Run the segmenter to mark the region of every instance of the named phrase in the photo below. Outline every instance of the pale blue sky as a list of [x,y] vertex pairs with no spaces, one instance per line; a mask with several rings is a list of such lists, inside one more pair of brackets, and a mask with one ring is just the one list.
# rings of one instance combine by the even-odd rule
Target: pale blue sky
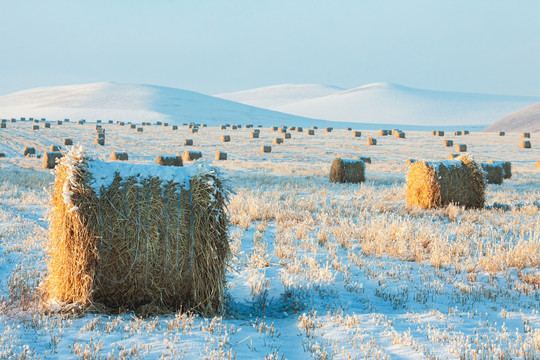
[[540,1],[454,0],[394,0],[345,1],[287,0],[214,1],[132,0],[0,0],[0,94],[40,86],[107,81],[164,85],[212,94],[283,83],[319,83],[351,88],[372,82],[385,81],[420,88],[457,91],[540,96]]

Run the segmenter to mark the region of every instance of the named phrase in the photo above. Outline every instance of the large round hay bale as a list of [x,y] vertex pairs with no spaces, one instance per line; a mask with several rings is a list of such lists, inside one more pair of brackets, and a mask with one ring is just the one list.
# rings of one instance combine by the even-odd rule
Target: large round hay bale
[[520,148],[522,148],[526,149],[531,148],[531,142],[527,140],[528,141],[521,141],[520,144]]
[[261,148],[261,152],[264,153],[271,153],[272,151],[272,147],[269,145],[262,145]]
[[35,155],[36,153],[36,151],[34,147],[30,147],[26,146],[23,150],[23,154],[24,156],[31,155]]
[[79,125],[84,125],[85,121],[83,120],[78,120],[77,123]]
[[457,144],[455,148],[455,151],[460,152],[466,152],[467,150],[467,145],[465,144]]
[[199,129],[198,127],[193,127],[195,128],[190,129],[190,133],[195,134],[193,133],[198,133]]
[[352,136],[355,137],[361,137],[361,131],[352,131]]
[[361,160],[356,160],[336,158],[333,162],[331,166],[329,178],[330,182],[345,183],[359,183],[365,181],[365,163]]
[[273,142],[275,144],[282,144],[283,142],[283,138],[275,138]]
[[6,123],[2,122],[1,124],[0,122],[0,128],[6,128],[7,127]]
[[367,145],[369,146],[373,146],[377,145],[377,140],[371,137],[368,137],[367,140]]
[[198,151],[195,151],[187,150],[183,152],[182,157],[184,162],[189,161],[193,161],[202,158],[202,152]]
[[521,134],[521,137],[524,138],[530,138],[530,134],[529,132],[525,132]]
[[222,135],[221,137],[221,141],[224,142],[230,142],[230,140],[231,140],[229,135]]
[[448,160],[440,162],[432,162],[418,161],[411,165],[408,171],[406,193],[407,205],[425,208],[430,208],[444,206],[453,203],[459,206],[463,206],[467,208],[483,208],[485,203],[485,184],[484,173],[480,166],[469,157],[465,156],[461,156],[456,160]]
[[96,133],[96,138],[99,139],[105,139],[105,133]]
[[371,164],[372,162],[372,161],[371,157],[365,157],[359,156],[355,156],[354,159],[358,159],[363,161],[363,162],[367,164],[367,163]]
[[34,130],[39,130],[39,125],[33,125],[32,128],[32,130],[36,131]]
[[48,152],[45,152],[43,158],[43,168],[50,169],[54,169],[56,165],[57,161],[57,159],[61,159],[63,155],[60,151],[52,151]]
[[296,130],[296,132],[298,132],[302,133],[303,132],[303,128],[301,127],[297,127]]
[[68,155],[58,164],[51,202],[48,274],[44,286],[46,302],[73,304],[84,309],[89,305],[96,304],[109,309],[131,309],[146,314],[192,309],[210,316],[222,311],[225,291],[226,265],[230,252],[227,235],[228,223],[226,205],[229,194],[227,187],[223,186],[217,170],[205,166],[167,169],[153,165],[140,165],[92,160],[77,151]]
[[503,167],[497,164],[489,163],[482,163],[481,166],[485,173],[485,178],[487,183],[490,184],[495,184],[499,185],[503,183],[504,173]]
[[444,131],[436,131],[436,136],[444,136]]
[[333,128],[331,127],[326,127],[325,130],[325,132],[332,132],[333,130]]
[[215,157],[216,160],[227,160],[227,153],[222,151],[217,151]]
[[50,147],[50,151],[52,152],[56,152],[61,151],[61,146],[57,145],[51,145]]
[[73,145],[73,141],[72,138],[64,138],[63,140],[63,144],[64,146],[68,146]]
[[401,131],[395,133],[395,138],[405,138],[405,133]]
[[110,159],[116,161],[128,161],[128,153],[126,152],[112,152],[110,156]]
[[294,126],[292,126],[288,129],[291,131],[296,131],[296,127]]
[[443,146],[446,147],[450,147],[454,146],[453,140],[443,140]]
[[156,165],[165,166],[183,166],[182,156],[163,156],[159,155],[161,156],[157,156],[156,161],[155,160]]
[[94,140],[94,144],[97,145],[99,145],[104,146],[105,144],[105,139],[103,138],[97,138]]
[[193,140],[191,139],[184,139],[184,146],[193,146]]
[[503,131],[499,131],[498,134],[498,136],[505,136],[505,132]]
[[283,133],[282,136],[283,139],[291,139],[291,133]]
[[387,136],[388,134],[387,130],[384,129],[380,129],[378,133],[380,137],[381,136]]
[[489,164],[493,164],[502,168],[503,170],[503,178],[506,179],[510,179],[512,176],[512,169],[511,162],[509,161],[497,161],[489,160],[485,163]]
[[237,126],[236,125],[232,125],[231,129],[234,130],[238,129],[237,128]]
[[137,127],[136,130],[136,132],[141,133],[145,130],[144,129],[143,127]]
[[259,138],[259,132],[256,132],[254,131],[250,134],[251,138]]

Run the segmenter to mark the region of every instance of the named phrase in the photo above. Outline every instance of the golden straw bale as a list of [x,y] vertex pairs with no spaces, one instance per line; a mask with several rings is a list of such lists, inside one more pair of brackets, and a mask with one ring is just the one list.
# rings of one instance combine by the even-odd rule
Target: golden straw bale
[[467,145],[465,144],[457,144],[455,148],[455,151],[460,152],[466,152],[467,150]]
[[275,138],[273,142],[275,144],[281,144],[283,143],[283,139],[281,138]]
[[57,120],[56,123],[57,125],[61,125],[64,123],[60,120]]
[[347,159],[336,158],[333,162],[331,166],[329,178],[329,182],[346,183],[359,183],[365,181],[365,164],[362,160],[358,159],[353,160]]
[[259,138],[259,132],[258,132],[253,131],[253,133],[252,131],[250,135],[251,137],[252,138]]
[[227,160],[227,153],[222,151],[217,151],[215,157],[216,160]]
[[171,125],[171,130],[175,131],[178,130],[178,126],[176,125]]
[[30,147],[26,146],[23,150],[23,155],[26,156],[30,154],[31,155],[35,155],[36,153],[36,151],[34,147]]
[[395,138],[405,138],[405,133],[401,131],[395,133]]
[[184,146],[192,146],[193,144],[193,140],[191,139],[184,139]]
[[504,173],[503,167],[497,164],[482,163],[481,166],[485,173],[485,178],[487,183],[490,184],[495,184],[499,185],[503,183]]
[[416,162],[409,167],[407,178],[406,195],[407,205],[425,208],[431,208],[445,206],[452,203],[469,208],[483,208],[485,203],[485,183],[484,172],[481,167],[468,156],[461,156],[456,160],[448,160],[440,162],[430,162],[420,161]]
[[46,152],[44,153],[43,162],[43,168],[50,169],[54,169],[56,165],[57,161],[57,159],[61,159],[63,155],[60,151],[49,151],[51,152]]
[[227,126],[226,128],[226,125],[220,125],[220,129],[222,130],[226,130]]
[[332,132],[333,130],[333,128],[331,127],[326,127],[325,130],[325,132]]
[[5,153],[0,152],[0,158],[5,158],[6,157]]
[[221,141],[224,142],[230,142],[230,136],[228,135],[222,135],[221,137]]
[[190,309],[210,317],[222,311],[225,292],[226,266],[230,251],[227,235],[228,221],[226,206],[230,191],[222,183],[218,170],[206,167],[172,168],[166,170],[154,165],[139,165],[117,162],[106,162],[90,159],[80,152],[71,152],[62,159],[57,167],[49,215],[50,224],[48,274],[43,287],[45,303],[61,303],[86,309],[90,306],[108,311],[131,310],[146,315]]
[[53,152],[57,152],[61,150],[61,147],[58,145],[51,145],[50,147],[50,151]]
[[355,137],[361,137],[361,132],[359,131],[352,131],[352,136]]
[[524,138],[530,138],[530,134],[529,132],[525,132],[521,134],[521,137]]
[[291,139],[291,133],[283,133],[282,136],[283,139]]
[[353,129],[350,127],[346,127],[345,131],[346,129],[346,131],[350,131]]
[[286,133],[287,133],[287,128],[283,128],[283,127],[279,129],[279,133],[283,133],[281,134]]
[[387,136],[388,134],[387,130],[383,129],[380,129],[378,133],[380,136]]
[[312,126],[313,131],[314,130],[317,130],[319,128],[316,126]]
[[430,133],[434,136],[436,135],[436,131],[434,130]]
[[128,153],[126,152],[112,152],[110,156],[110,159],[116,161],[128,161]]
[[463,135],[469,135],[470,132],[468,130],[464,130],[463,133]]
[[520,144],[520,148],[522,148],[526,149],[531,148],[531,142],[527,140],[528,141],[521,141]]
[[273,126],[269,128],[273,131],[277,131],[278,129],[278,127],[277,126]]
[[367,144],[368,146],[372,146],[377,145],[377,140],[371,137],[368,137],[367,140]]
[[499,131],[498,134],[498,136],[505,136],[505,132],[503,131]]
[[105,144],[105,139],[103,138],[97,138],[94,140],[94,144],[97,145],[99,145],[104,146]]
[[105,133],[97,133],[96,136],[97,139],[104,139],[105,137]]
[[187,150],[183,152],[182,157],[184,162],[189,161],[193,161],[202,158],[202,152],[198,151],[193,151]]
[[455,130],[454,135],[459,136],[463,135],[462,134],[462,131],[456,131]]
[[503,169],[503,178],[506,179],[510,179],[512,176],[512,169],[511,162],[509,161],[497,161],[489,160],[485,163],[489,164],[493,164],[499,166]]
[[443,146],[446,147],[450,147],[454,146],[453,141],[454,140],[443,140]]
[[142,127],[137,127],[136,130],[136,132],[142,133],[144,130],[144,128]]
[[303,128],[302,127],[298,127],[297,126],[296,131],[302,133],[303,132]]
[[261,152],[266,153],[271,153],[272,151],[272,147],[269,145],[262,145],[261,150]]
[[159,155],[161,156],[157,156],[155,163],[156,165],[165,166],[179,166],[179,167],[183,166],[182,156],[163,156]]
[[436,131],[436,136],[444,136],[444,131]]
[[66,146],[68,146],[73,145],[73,141],[72,138],[64,138],[63,140],[63,144]]
[[0,123],[0,128],[6,128],[7,127],[6,123],[2,123],[4,122]]
[[307,129],[306,132],[307,135],[315,135],[315,133],[314,129]]
[[33,125],[32,128],[32,130],[39,130],[39,125]]

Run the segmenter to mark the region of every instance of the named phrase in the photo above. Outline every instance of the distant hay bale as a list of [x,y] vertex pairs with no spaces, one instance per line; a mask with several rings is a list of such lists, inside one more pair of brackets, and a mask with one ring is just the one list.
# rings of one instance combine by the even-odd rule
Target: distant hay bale
[[412,158],[408,158],[406,161],[406,165],[408,166],[416,162],[417,162],[417,160]]
[[333,130],[333,128],[331,127],[326,127],[325,130],[325,132],[332,132]]
[[93,304],[98,304],[107,309],[129,309],[145,314],[192,309],[209,317],[222,311],[225,292],[226,264],[230,254],[227,232],[228,222],[226,206],[230,191],[223,185],[218,170],[206,166],[164,169],[154,165],[139,165],[93,160],[77,152],[64,157],[57,166],[49,219],[50,224],[48,274],[44,286],[45,302],[73,304],[84,309]]
[[196,127],[194,127],[190,129],[190,133],[195,134],[193,133],[198,133],[199,129]]
[[504,173],[503,167],[496,164],[482,163],[481,166],[485,173],[485,178],[487,183],[490,184],[495,184],[499,185],[503,183]]
[[317,130],[319,128],[316,126],[312,126],[313,131],[314,130]]
[[224,142],[230,142],[230,140],[231,140],[229,135],[222,135],[221,137],[221,141]]
[[525,132],[521,134],[521,137],[524,138],[530,138],[530,134],[529,132]]
[[457,136],[461,136],[462,135],[462,131],[455,131],[454,135],[455,134]]
[[113,124],[113,120],[108,120],[109,125],[110,124]]
[[97,120],[97,122],[99,125],[102,121],[101,120]]
[[5,158],[6,157],[5,153],[0,152],[0,158]]
[[106,129],[102,128],[96,129],[96,132],[99,133],[105,134],[106,133]]
[[226,128],[226,125],[220,125],[220,129],[222,130],[226,130],[227,126]]
[[137,127],[136,130],[136,132],[141,133],[145,130],[144,129],[143,127]]
[[329,182],[346,183],[359,183],[365,181],[365,163],[360,159],[355,160],[336,158],[333,162],[331,166],[329,178]]
[[269,145],[262,145],[261,150],[261,152],[266,153],[271,153],[272,151],[272,147]]
[[217,151],[215,157],[216,160],[227,160],[227,153],[222,151]]
[[399,129],[392,129],[391,131],[392,135],[396,136],[396,134],[398,134],[402,131]]
[[281,138],[275,138],[273,142],[275,144],[281,144],[283,143],[283,139]]
[[453,141],[454,140],[443,140],[443,146],[446,147],[450,147],[454,146]]
[[11,123],[14,123],[18,121],[14,118],[11,118]]
[[467,145],[465,144],[457,144],[455,150],[455,151],[460,152],[466,152],[467,150]]
[[232,128],[230,129],[235,130],[237,129],[237,126],[236,125],[232,125]]
[[455,153],[451,153],[453,154],[449,154],[448,159],[451,160],[457,159],[460,155],[461,154]]
[[352,131],[352,136],[355,137],[361,137],[361,131]]
[[434,136],[436,135],[436,131],[434,130],[430,133]]
[[505,136],[505,132],[503,131],[499,131],[498,134],[498,136]]
[[43,168],[50,169],[54,169],[56,165],[57,161],[57,159],[61,159],[63,155],[60,151],[52,151],[48,152],[45,152],[43,158]]
[[51,145],[50,147],[50,151],[52,152],[56,152],[61,151],[61,147],[58,145]]
[[277,131],[278,129],[278,127],[277,126],[274,126],[270,127],[270,130],[273,131]]
[[387,130],[384,129],[380,129],[378,133],[380,137],[381,136],[387,136],[388,134]]
[[444,136],[445,132],[444,134],[444,131],[436,131],[436,136]]
[[461,156],[456,160],[448,160],[440,162],[428,162],[420,161],[412,164],[408,170],[406,192],[407,206],[415,206],[428,209],[453,204],[467,208],[483,208],[485,203],[485,185],[484,173],[480,166],[469,157],[465,156]]
[[156,165],[165,166],[183,166],[182,156],[163,156],[159,155],[161,156],[157,156],[155,163]]
[[105,139],[105,133],[97,133],[96,136],[97,139]]
[[165,122],[161,125],[164,127],[168,127],[169,125],[169,123]]
[[282,136],[283,139],[291,139],[291,134],[289,133],[283,133]]
[[371,164],[372,162],[372,161],[371,157],[365,157],[359,156],[355,156],[354,159],[358,159],[364,161],[362,162]]
[[350,127],[346,127],[346,131],[350,131],[353,129]]
[[493,164],[499,166],[503,169],[503,178],[506,179],[510,179],[512,176],[512,169],[511,162],[509,161],[497,161],[489,160],[485,163],[489,164]]
[[103,138],[97,138],[94,140],[94,144],[97,145],[99,145],[104,146],[105,144],[105,139]]
[[171,130],[178,130],[178,126],[176,125],[172,125],[171,128]]
[[4,122],[0,123],[0,128],[6,128],[6,123],[2,123]]
[[23,154],[24,156],[31,155],[35,155],[36,153],[36,151],[34,147],[30,147],[26,146],[23,150]]
[[[253,128],[253,124],[246,124],[245,128],[248,129],[249,128]],[[202,125],[205,126],[205,124]]]
[[295,126],[291,126],[289,130],[292,131],[296,131],[296,127]]
[[57,120],[56,123],[57,125],[61,125],[64,123],[60,120]]
[[136,129],[136,125],[134,124],[129,124],[129,129]]
[[526,149],[531,148],[531,142],[527,140],[528,141],[521,141],[520,144],[520,148],[522,148]]
[[538,161],[537,163],[536,161],[535,168],[536,169],[540,169],[540,161]]
[[[102,127],[101,125],[95,125],[95,130],[99,130],[103,128]],[[100,122],[99,120],[98,122]]]
[[193,140],[191,139],[184,139],[184,146],[192,146],[193,144]]
[[33,125],[32,128],[32,130],[36,131],[34,130],[39,130],[39,125]]
[[465,135],[469,135],[470,132],[468,130],[464,130],[463,133]]
[[405,133],[400,131],[396,133],[395,134],[395,138],[405,138]]
[[183,152],[182,157],[184,162],[197,160],[198,159],[202,158],[203,156],[202,152],[198,151],[187,150]]
[[377,140],[371,137],[368,137],[367,140],[367,145],[369,146],[373,146],[377,145]]
[[76,122],[78,123],[76,124],[80,125],[84,125],[85,121],[84,120],[80,120]]
[[315,135],[315,133],[314,129],[307,129],[306,132],[307,135]]
[[284,127],[280,128],[279,131],[278,129],[279,133],[284,134],[282,133],[287,133],[287,128],[282,128]]
[[63,144],[64,146],[68,146],[73,145],[73,141],[72,138],[64,138],[63,140]]
[[303,128],[301,127],[297,127],[296,130],[296,132],[298,132],[302,133],[303,132]]
[[252,138],[259,138],[259,132],[258,132],[253,131],[253,133],[252,131],[250,135],[251,137]]
[[110,159],[114,161],[128,161],[128,153],[126,152],[112,152],[110,156]]

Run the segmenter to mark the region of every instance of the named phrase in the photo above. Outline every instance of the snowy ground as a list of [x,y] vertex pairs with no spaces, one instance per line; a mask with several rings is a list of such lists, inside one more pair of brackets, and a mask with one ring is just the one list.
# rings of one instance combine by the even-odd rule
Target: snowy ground
[[[308,359],[390,358],[395,359],[468,359],[511,358],[534,359],[540,357],[540,171],[533,168],[540,155],[533,133],[532,149],[519,149],[519,133],[501,137],[487,133],[443,137],[467,145],[475,160],[512,160],[513,179],[487,187],[487,209],[465,210],[455,206],[429,211],[405,208],[404,191],[407,158],[444,160],[454,149],[442,147],[442,139],[425,132],[407,132],[407,138],[379,137],[375,131],[363,131],[360,139],[341,129],[328,134],[318,129],[315,136],[292,132],[292,138],[274,147],[272,154],[260,154],[260,145],[270,144],[279,134],[263,127],[260,139],[249,139],[249,129],[223,131],[212,127],[191,135],[185,127],[177,131],[157,126],[146,127],[142,133],[106,123],[106,147],[93,146],[94,125],[66,124],[32,132],[30,123],[17,122],[0,131],[0,152],[7,153],[0,165],[0,359],[73,358]],[[236,193],[230,204],[232,260],[229,267],[226,311],[221,317],[204,318],[188,313],[142,319],[134,314],[121,315],[87,314],[83,317],[50,315],[39,310],[33,297],[46,272],[47,202],[52,175],[41,167],[41,159],[21,157],[23,146],[35,146],[39,153],[70,136],[93,156],[107,158],[111,151],[128,151],[132,163],[151,163],[157,154],[178,154],[185,150],[183,138],[193,138],[196,149],[228,173]],[[356,155],[372,157],[373,163],[367,165],[367,181],[360,185],[328,183],[329,164],[338,155],[349,159]],[[216,150],[227,151],[230,160],[217,162],[213,160]],[[378,138],[378,146],[366,146],[367,135]],[[221,134],[231,134],[231,143],[220,143]]]

